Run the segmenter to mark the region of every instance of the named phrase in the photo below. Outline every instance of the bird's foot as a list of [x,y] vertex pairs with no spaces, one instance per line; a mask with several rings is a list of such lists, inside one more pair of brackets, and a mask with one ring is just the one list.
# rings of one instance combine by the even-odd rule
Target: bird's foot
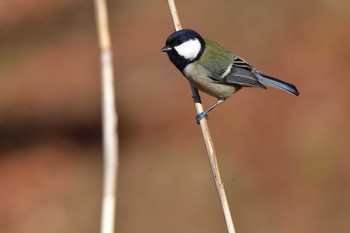
[[205,112],[202,112],[196,115],[195,119],[197,124],[199,124],[202,119],[204,118],[208,119],[208,112],[204,111]]

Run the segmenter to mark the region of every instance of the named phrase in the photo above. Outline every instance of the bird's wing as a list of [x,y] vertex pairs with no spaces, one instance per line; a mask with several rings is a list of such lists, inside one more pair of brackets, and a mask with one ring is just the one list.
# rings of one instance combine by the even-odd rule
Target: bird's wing
[[254,70],[249,64],[239,57],[234,55],[223,48],[217,44],[213,42],[206,41],[206,50],[202,56],[200,63],[206,70],[208,77],[220,83],[235,84],[245,87],[254,87],[267,88],[259,82],[257,78],[252,71]]
[[257,87],[261,88],[266,89],[266,87],[258,81],[257,77],[252,72],[242,68],[239,68],[234,65],[233,65],[230,72],[224,77],[223,76],[223,81],[227,83],[240,85],[244,87]]
[[222,78],[228,83],[233,83],[238,84],[245,87],[257,87],[266,89],[266,87],[262,84],[261,84],[256,76],[253,72],[254,68],[241,58],[232,54],[232,55],[234,59],[230,72],[224,77]]
[[225,72],[228,68],[233,62],[234,61],[234,57],[227,51],[219,45],[214,42],[208,40],[205,41],[206,47],[201,57],[197,62],[202,66],[204,67],[207,72],[208,76],[214,80],[219,81],[220,81]]

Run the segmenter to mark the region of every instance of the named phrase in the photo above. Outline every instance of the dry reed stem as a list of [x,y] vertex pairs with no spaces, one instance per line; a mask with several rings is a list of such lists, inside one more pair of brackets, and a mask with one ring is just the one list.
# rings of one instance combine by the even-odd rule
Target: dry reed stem
[[[236,233],[233,223],[228,203],[224,188],[221,178],[219,170],[214,146],[209,130],[206,119],[205,118],[200,121],[200,125],[203,137],[207,152],[211,167],[213,177],[216,187],[217,192],[220,200],[227,227],[228,233]],[[172,17],[174,25],[176,31],[181,30],[182,28],[176,8],[174,0],[168,0],[168,2]],[[199,94],[197,89],[191,85],[191,88],[194,100],[197,113],[203,112],[203,107],[201,103]]]
[[94,0],[95,6],[97,26],[99,40],[100,52],[102,94],[102,105],[103,151],[103,165],[104,170],[103,179],[103,193],[101,223],[101,233],[114,233],[116,203],[117,181],[119,154],[118,155],[119,149],[117,129],[117,120],[118,118],[116,110],[114,87],[114,81],[112,59],[112,53],[110,35],[108,21],[108,16],[106,2],[105,0]]

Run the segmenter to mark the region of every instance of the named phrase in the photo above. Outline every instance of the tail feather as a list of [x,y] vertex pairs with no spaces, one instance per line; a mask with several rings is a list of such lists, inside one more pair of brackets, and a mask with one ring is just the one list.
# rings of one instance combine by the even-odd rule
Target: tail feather
[[278,89],[288,92],[294,95],[299,96],[299,92],[296,87],[292,84],[286,82],[269,76],[259,73],[255,73],[256,77],[257,77],[259,82]]

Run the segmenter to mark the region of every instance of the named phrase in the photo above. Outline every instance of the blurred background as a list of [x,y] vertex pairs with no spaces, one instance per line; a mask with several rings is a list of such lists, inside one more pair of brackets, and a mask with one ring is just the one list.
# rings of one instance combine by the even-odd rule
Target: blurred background
[[[304,1],[300,0],[234,1],[176,0],[183,27],[195,29],[205,37],[216,41],[264,72],[295,84],[301,93],[299,98],[271,88],[266,91],[259,89],[244,89],[210,114],[209,124],[218,155],[218,160],[233,216],[237,232],[272,232],[297,233],[350,232],[350,169],[350,129],[349,78],[350,56],[350,2],[343,0]],[[93,3],[87,0],[13,0],[0,3],[0,232],[13,233],[78,233],[94,233],[99,231],[102,171],[99,62]],[[167,1],[153,0],[108,1],[113,42],[121,151],[116,229],[118,233],[135,232],[153,233],[158,232],[225,232],[226,230],[199,127],[194,122],[195,111],[188,83],[160,50],[173,28]],[[202,98],[205,108],[214,103],[215,99],[202,94]]]

